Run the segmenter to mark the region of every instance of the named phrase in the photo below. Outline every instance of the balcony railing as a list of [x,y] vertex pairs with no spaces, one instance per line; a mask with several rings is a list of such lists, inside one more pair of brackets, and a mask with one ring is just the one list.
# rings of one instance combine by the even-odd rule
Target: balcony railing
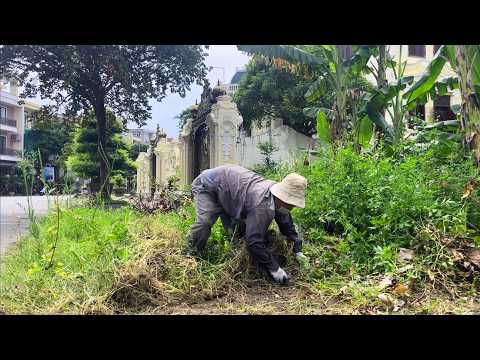
[[17,156],[19,156],[18,151],[10,148],[0,148],[0,155]]
[[8,126],[17,127],[17,121],[13,119],[5,118],[1,117],[3,118],[0,118],[0,124],[6,125]]

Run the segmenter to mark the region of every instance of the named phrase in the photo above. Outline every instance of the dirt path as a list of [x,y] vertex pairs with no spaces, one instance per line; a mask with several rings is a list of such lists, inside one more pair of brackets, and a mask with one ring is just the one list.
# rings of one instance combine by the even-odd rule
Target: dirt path
[[255,314],[306,314],[325,313],[325,304],[321,302],[320,297],[315,296],[305,289],[294,285],[280,286],[269,284],[262,280],[257,281],[253,281],[237,292],[209,300],[193,303],[185,303],[172,306],[158,307],[152,312],[159,314],[186,314],[206,315],[215,314],[242,314],[246,315]]
[[392,314],[480,314],[480,298],[468,297],[470,298],[452,299],[447,294],[442,292],[433,292],[419,301],[413,301],[420,296],[413,296],[403,309],[393,312],[389,310],[379,302],[376,304],[372,303],[364,306],[353,306],[349,298],[323,296],[312,292],[306,288],[298,285],[278,286],[268,283],[262,280],[248,282],[243,290],[214,299],[190,303],[160,306],[146,313],[153,314],[184,315],[321,315],[338,314],[345,315],[354,314],[359,315]]

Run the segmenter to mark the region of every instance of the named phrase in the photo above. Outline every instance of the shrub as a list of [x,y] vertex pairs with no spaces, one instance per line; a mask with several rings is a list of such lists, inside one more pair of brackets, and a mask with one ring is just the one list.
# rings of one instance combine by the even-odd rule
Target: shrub
[[478,176],[478,170],[456,143],[433,142],[422,148],[410,143],[395,147],[357,155],[351,147],[339,148],[336,153],[325,149],[311,166],[299,166],[276,174],[264,173],[267,178],[279,180],[288,172],[295,171],[305,176],[308,181],[305,209],[294,209],[294,219],[305,233],[305,252],[322,264],[314,270],[314,277],[357,271],[364,273],[394,271],[397,251],[401,247],[412,249],[418,253],[427,255],[437,247],[424,237],[426,228],[432,226],[444,236],[463,237],[479,229],[478,193],[474,193],[463,203],[461,199],[464,187],[469,180]]
[[272,158],[273,153],[279,150],[279,148],[275,146],[272,142],[268,141],[259,143],[257,147],[262,155],[264,156],[264,162],[255,166],[254,171],[259,173],[268,172],[275,172],[278,165]]
[[127,179],[121,174],[114,174],[109,180],[112,187],[113,192],[117,195],[121,195],[126,191],[127,187]]

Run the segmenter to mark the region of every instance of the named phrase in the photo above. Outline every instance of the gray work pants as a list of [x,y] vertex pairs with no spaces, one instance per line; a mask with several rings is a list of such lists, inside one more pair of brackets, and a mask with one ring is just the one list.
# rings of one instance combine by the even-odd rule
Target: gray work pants
[[200,177],[197,177],[192,184],[192,191],[196,205],[196,219],[190,230],[188,237],[191,245],[200,253],[202,253],[206,245],[211,232],[211,228],[220,216],[223,226],[228,230],[233,230],[234,225],[232,220],[224,211],[222,207],[218,202],[215,195],[209,192],[202,183]]

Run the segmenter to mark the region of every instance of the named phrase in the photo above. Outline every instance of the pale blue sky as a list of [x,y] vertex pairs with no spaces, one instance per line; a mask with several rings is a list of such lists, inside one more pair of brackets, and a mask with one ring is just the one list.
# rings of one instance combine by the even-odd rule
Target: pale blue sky
[[[179,131],[177,126],[178,120],[174,118],[186,108],[194,104],[196,100],[200,101],[202,88],[194,83],[191,87],[191,91],[186,94],[185,98],[181,98],[178,94],[168,94],[160,103],[156,101],[151,101],[152,109],[152,117],[143,128],[152,130],[156,129],[157,123],[165,131],[168,137],[178,137]],[[209,66],[224,68],[224,75],[223,74],[223,69],[213,69],[208,76],[211,86],[215,85],[219,79],[223,82],[223,75],[225,77],[224,82],[229,83],[237,68],[245,66],[250,58],[247,55],[239,51],[235,45],[210,45],[208,51],[208,55],[205,60],[206,65]],[[129,123],[127,128],[136,128],[137,124]]]

